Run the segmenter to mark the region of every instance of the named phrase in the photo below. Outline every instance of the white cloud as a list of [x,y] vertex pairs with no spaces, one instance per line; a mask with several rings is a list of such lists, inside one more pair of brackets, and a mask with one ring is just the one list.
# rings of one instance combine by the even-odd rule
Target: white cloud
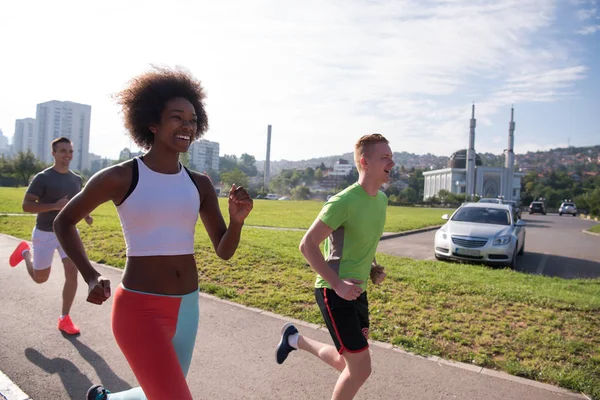
[[578,34],[584,35],[588,35],[593,34],[598,31],[600,31],[600,24],[596,25],[593,25],[587,26],[577,31]]
[[579,9],[576,14],[579,19],[583,21],[591,19],[597,17],[597,9],[595,8],[591,8],[589,9]]
[[[465,145],[471,101],[476,101],[478,124],[486,127],[497,112],[505,113],[512,102],[548,102],[574,95],[571,86],[585,77],[587,69],[573,57],[570,44],[547,35],[556,22],[554,1],[548,0],[457,1],[384,0],[380,1],[309,0],[297,2],[271,0],[206,2],[201,4],[184,0],[172,0],[168,7],[156,0],[143,4],[109,0],[91,5],[66,0],[60,10],[46,2],[36,2],[34,15],[24,12],[33,6],[16,5],[0,29],[1,37],[14,37],[11,32],[20,32],[5,50],[17,63],[3,63],[8,70],[0,82],[7,99],[0,99],[0,110],[16,110],[0,116],[0,126],[9,132],[15,118],[31,115],[37,103],[54,98],[85,102],[93,105],[91,151],[114,157],[127,143],[117,109],[108,96],[151,63],[183,65],[203,81],[208,93],[207,102],[211,128],[206,138],[221,142],[221,151],[229,154],[247,152],[264,159],[267,123],[273,125],[272,158],[301,159],[350,151],[356,138],[367,132],[380,132],[389,137],[394,150],[446,154]],[[93,19],[80,17],[93,14]]]

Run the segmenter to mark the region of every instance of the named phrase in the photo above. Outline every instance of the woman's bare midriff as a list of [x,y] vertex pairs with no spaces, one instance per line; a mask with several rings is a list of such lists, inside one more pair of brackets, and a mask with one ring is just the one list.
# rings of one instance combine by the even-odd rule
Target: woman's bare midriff
[[194,256],[190,255],[160,256],[128,257],[122,280],[122,284],[128,289],[151,293],[171,295],[181,295],[190,293],[198,289],[198,273]]

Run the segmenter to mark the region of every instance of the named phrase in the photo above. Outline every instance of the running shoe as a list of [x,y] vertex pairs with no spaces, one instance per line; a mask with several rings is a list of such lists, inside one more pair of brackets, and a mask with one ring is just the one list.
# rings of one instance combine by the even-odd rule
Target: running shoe
[[291,351],[297,350],[289,344],[288,339],[292,334],[299,333],[295,326],[291,323],[286,323],[281,330],[281,339],[276,349],[276,360],[278,364],[282,364],[286,359]]
[[105,400],[108,398],[108,394],[111,392],[104,388],[101,384],[96,384],[98,385],[94,385],[88,389],[86,396],[86,400]]
[[9,261],[10,267],[14,267],[20,263],[24,259],[22,253],[26,250],[30,250],[30,248],[27,242],[23,241],[19,243],[19,244],[10,256]]
[[70,316],[67,315],[62,318],[62,320],[59,316],[58,325],[58,329],[70,335],[80,334],[80,329],[73,323],[70,317]]

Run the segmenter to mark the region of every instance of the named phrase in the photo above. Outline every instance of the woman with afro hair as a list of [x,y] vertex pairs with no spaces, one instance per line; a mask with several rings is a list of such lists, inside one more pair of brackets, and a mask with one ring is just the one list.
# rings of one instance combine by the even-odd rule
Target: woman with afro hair
[[238,246],[244,221],[254,205],[245,188],[232,185],[228,198],[230,222],[228,227],[220,211],[216,192],[208,176],[187,169],[179,161],[179,154],[187,151],[191,143],[207,131],[208,125],[204,104],[205,93],[199,81],[183,70],[157,68],[135,78],[116,96],[124,114],[125,126],[135,143],[148,151],[143,155],[105,169],[93,176],[83,190],[62,209],[54,223],[54,230],[66,254],[73,260],[89,287],[88,302],[100,305],[111,296],[110,282],[91,265],[76,229],[76,224],[101,204],[111,201],[116,205],[125,239],[127,260],[121,283],[114,292],[111,323],[114,336],[141,386],[120,393],[111,393],[101,385],[93,385],[87,392],[87,400],[192,399],[186,378],[194,346],[199,319],[198,272],[194,257],[194,234],[199,214],[218,257],[226,260],[233,256]]

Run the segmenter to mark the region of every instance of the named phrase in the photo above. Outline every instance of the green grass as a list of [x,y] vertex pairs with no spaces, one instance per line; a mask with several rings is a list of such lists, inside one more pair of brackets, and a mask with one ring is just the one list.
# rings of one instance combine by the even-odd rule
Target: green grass
[[600,224],[597,224],[588,229],[590,232],[599,233],[600,233]]
[[[382,286],[369,287],[372,338],[397,345],[417,354],[432,355],[501,370],[517,375],[583,392],[598,400],[600,394],[600,280],[567,280],[520,273],[509,270],[431,261],[418,261],[378,254],[378,261],[387,267],[388,277]],[[205,230],[198,226],[195,246],[201,290],[232,301],[314,323],[323,324],[312,294],[315,276],[297,249],[303,233],[294,231],[276,231],[245,227],[241,245],[232,261],[223,261],[215,256]],[[100,208],[95,214],[95,223],[91,228],[82,223],[79,228],[90,259],[123,268],[125,259],[123,239],[119,222],[109,209]],[[24,218],[0,216],[0,232],[29,239],[33,221]],[[295,202],[270,202],[285,205],[294,206]]]
[[[299,228],[308,229],[318,214],[323,204],[322,202],[312,201],[281,201],[255,200],[253,211],[245,222],[247,226],[262,226],[286,228]],[[445,213],[451,213],[452,209],[408,207],[388,207],[387,217],[384,231],[389,232],[398,232],[436,225],[441,225],[442,221],[441,216]],[[0,213],[23,213],[21,205],[26,188],[1,188],[0,190]],[[98,215],[117,218],[116,209],[111,203],[105,203],[92,213],[94,217]],[[227,199],[219,198],[221,212],[227,218]]]
[[[263,226],[297,228],[309,228],[323,206],[323,202],[313,201],[281,201],[255,200],[254,209],[245,223],[250,226]],[[389,232],[397,232],[409,230],[435,225],[440,225],[444,222],[440,217],[446,213],[452,213],[452,209],[408,207],[400,207],[389,206],[384,231]],[[221,209],[225,215],[225,199],[221,199]]]
[[22,213],[23,211],[21,206],[25,192],[25,188],[0,187],[0,213]]

